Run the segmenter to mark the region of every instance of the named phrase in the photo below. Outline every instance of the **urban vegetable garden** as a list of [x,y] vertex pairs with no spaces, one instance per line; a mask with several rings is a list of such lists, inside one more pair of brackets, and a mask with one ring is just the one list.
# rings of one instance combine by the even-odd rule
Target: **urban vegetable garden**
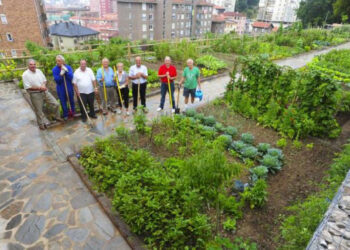
[[[137,112],[133,119],[135,130],[131,131],[123,126],[115,128],[115,133],[111,137],[98,139],[93,145],[83,147],[79,153],[79,161],[95,188],[110,199],[114,208],[134,233],[151,249],[304,249],[308,243],[350,167],[350,145],[346,144],[350,133],[349,115],[350,107],[350,94],[348,85],[350,81],[350,50],[335,50],[317,57],[305,67],[298,69],[278,66],[272,60],[291,56],[312,50],[347,42],[350,37],[350,27],[345,27],[332,30],[302,30],[300,26],[296,25],[288,30],[280,29],[277,33],[254,37],[237,38],[233,33],[201,43],[183,40],[176,43],[164,42],[144,46],[140,43],[128,47],[135,55],[150,51],[153,57],[143,56],[150,69],[168,55],[172,56],[175,65],[183,66],[187,58],[193,58],[201,69],[202,77],[209,77],[229,70],[231,78],[222,97],[197,109],[188,109],[183,113],[148,121],[143,111]],[[102,58],[108,57],[112,64],[121,61],[129,68],[127,41],[115,39],[111,43],[99,45],[91,51],[66,54],[66,62],[76,69],[80,59],[85,58],[96,72]],[[27,48],[48,76],[55,63],[55,55],[59,53],[28,42]],[[17,78],[21,71],[13,71],[21,65],[20,59],[1,63],[1,80]],[[149,82],[157,87],[158,81],[157,73],[153,67]],[[230,60],[221,55],[233,56]]]

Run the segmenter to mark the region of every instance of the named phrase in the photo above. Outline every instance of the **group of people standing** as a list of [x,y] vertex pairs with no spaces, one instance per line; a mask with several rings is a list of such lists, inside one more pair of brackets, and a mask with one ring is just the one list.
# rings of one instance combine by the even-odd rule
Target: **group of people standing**
[[[146,95],[148,72],[147,67],[141,63],[141,57],[135,57],[135,65],[131,66],[128,74],[123,67],[123,63],[119,63],[113,68],[109,66],[109,61],[106,57],[102,61],[102,67],[97,70],[96,76],[91,68],[87,67],[87,60],[81,60],[79,68],[74,73],[72,68],[66,64],[63,56],[59,55],[56,58],[56,65],[52,70],[53,77],[56,84],[56,89],[57,93],[63,113],[62,119],[60,113],[59,104],[48,90],[46,77],[41,70],[36,68],[36,62],[32,58],[28,62],[28,68],[22,75],[23,81],[23,85],[29,94],[37,119],[40,129],[46,129],[50,123],[43,113],[43,107],[45,102],[54,112],[56,121],[63,121],[75,115],[75,110],[74,91],[77,96],[83,122],[87,121],[88,116],[93,119],[97,118],[95,111],[95,96],[103,115],[108,115],[108,108],[111,112],[121,114],[124,105],[125,111],[125,115],[129,116],[129,85],[131,81],[133,101],[133,111],[137,109],[140,100],[144,112],[148,112],[146,105]],[[161,98],[159,107],[157,111],[163,110],[165,102],[166,93],[170,91],[171,95],[172,112],[175,112],[175,103],[174,94],[177,75],[176,67],[172,65],[170,57],[166,57],[163,65],[160,66],[158,73],[161,83]],[[184,83],[184,88],[185,106],[187,106],[190,95],[192,104],[194,102],[196,89],[200,87],[200,72],[198,68],[193,65],[193,59],[187,59],[187,66],[183,72],[179,87]]]

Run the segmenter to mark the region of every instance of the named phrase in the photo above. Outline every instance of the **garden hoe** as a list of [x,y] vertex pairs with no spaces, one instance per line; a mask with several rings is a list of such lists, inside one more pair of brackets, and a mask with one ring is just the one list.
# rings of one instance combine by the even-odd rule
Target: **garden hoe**
[[[106,108],[108,109],[107,95],[105,83],[104,76],[104,71],[103,67],[101,67],[102,73],[103,83],[104,99]],[[107,113],[106,112],[105,114],[103,110],[103,115],[109,114],[108,113],[108,111],[106,111]]]
[[170,82],[170,78],[171,77],[167,76],[168,84],[169,97],[170,105],[170,114],[172,114],[173,103],[172,96],[171,86]]
[[180,92],[180,85],[178,85],[177,92],[177,99],[176,103],[175,114],[180,114],[179,102]]
[[65,87],[66,96],[68,105],[68,109],[69,109],[68,113],[68,117],[71,118],[74,116],[73,112],[71,106],[72,108],[68,92],[66,80],[65,75],[63,75],[63,76]]
[[114,70],[116,77],[117,89],[121,103],[123,109],[124,103],[121,93],[119,82],[118,73],[115,67],[114,66]]

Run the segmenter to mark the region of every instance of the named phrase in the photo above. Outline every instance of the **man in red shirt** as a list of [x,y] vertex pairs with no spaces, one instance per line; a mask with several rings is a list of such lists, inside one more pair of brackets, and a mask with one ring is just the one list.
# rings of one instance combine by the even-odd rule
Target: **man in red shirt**
[[158,112],[164,109],[165,97],[168,90],[169,90],[168,83],[168,77],[169,79],[171,88],[172,104],[172,113],[176,112],[175,111],[175,107],[174,90],[175,90],[174,81],[177,77],[177,73],[176,68],[172,65],[171,64],[171,60],[169,56],[165,57],[164,64],[160,66],[158,73],[158,77],[160,78],[161,84],[161,99],[159,108],[157,110]]

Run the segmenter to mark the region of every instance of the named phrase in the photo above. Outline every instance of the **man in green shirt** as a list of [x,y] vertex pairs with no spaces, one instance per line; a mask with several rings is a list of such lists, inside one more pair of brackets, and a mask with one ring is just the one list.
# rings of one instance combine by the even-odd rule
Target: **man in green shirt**
[[181,81],[180,82],[180,88],[184,82],[184,92],[183,94],[185,98],[185,108],[187,108],[188,101],[189,99],[189,95],[191,95],[191,103],[194,103],[196,90],[198,84],[198,88],[200,89],[200,70],[196,67],[194,67],[192,59],[188,59],[187,62],[187,67],[184,69]]

